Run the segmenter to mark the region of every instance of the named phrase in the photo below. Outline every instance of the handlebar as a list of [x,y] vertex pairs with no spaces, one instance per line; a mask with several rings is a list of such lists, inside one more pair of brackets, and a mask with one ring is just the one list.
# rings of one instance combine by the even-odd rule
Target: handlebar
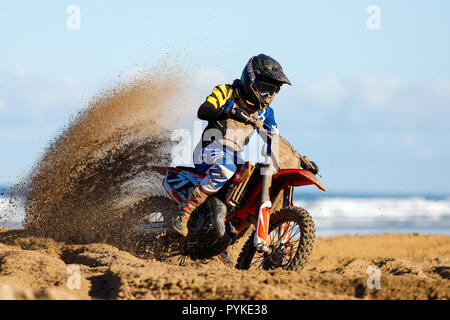
[[242,109],[238,107],[234,107],[230,112],[235,116],[238,114],[241,119],[247,122],[260,129],[266,130],[265,126],[268,127],[264,122],[259,119],[258,118],[255,114],[249,114]]

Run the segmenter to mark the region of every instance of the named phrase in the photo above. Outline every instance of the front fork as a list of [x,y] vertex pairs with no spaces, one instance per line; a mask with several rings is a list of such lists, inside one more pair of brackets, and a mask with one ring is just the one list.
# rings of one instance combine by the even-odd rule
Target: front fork
[[[269,254],[271,250],[266,243],[268,234],[272,204],[270,200],[269,191],[272,180],[272,170],[270,158],[266,156],[266,160],[262,168],[261,172],[263,175],[263,184],[261,201],[256,228],[256,230],[253,241],[257,251]],[[284,223],[279,230],[279,235],[281,239],[281,245],[283,246],[290,240],[292,224],[290,223]],[[285,194],[283,200],[283,207],[286,207],[292,204],[292,187],[285,189]]]
[[264,163],[261,168],[261,173],[263,176],[263,184],[261,198],[261,205],[259,209],[258,219],[255,233],[253,242],[258,252],[270,253],[270,248],[266,244],[269,228],[270,217],[272,204],[270,200],[269,191],[271,185],[272,179],[272,168],[270,156],[266,155]]

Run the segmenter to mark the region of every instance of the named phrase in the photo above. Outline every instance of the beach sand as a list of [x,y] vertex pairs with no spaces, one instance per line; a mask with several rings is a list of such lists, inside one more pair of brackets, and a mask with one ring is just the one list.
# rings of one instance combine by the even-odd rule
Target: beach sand
[[[280,299],[284,300],[315,299],[450,299],[450,236],[414,234],[390,234],[333,236],[317,238],[309,263],[300,271],[251,271],[237,270],[224,264],[217,258],[205,262],[187,261],[181,267],[176,257],[162,261],[140,258],[110,245],[98,243],[79,245],[57,242],[51,239],[31,236],[22,230],[0,229],[0,299],[245,299]],[[232,246],[231,255],[236,260],[244,239]],[[379,270],[379,287],[375,280],[376,270]]]

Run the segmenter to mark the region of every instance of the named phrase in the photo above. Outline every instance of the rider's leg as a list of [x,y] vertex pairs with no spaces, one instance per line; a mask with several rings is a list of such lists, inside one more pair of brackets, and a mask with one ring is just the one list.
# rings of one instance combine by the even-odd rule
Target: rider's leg
[[189,220],[190,214],[206,200],[209,195],[203,191],[202,187],[198,183],[195,187],[186,203],[179,206],[173,217],[173,221],[172,223],[174,230],[181,234],[181,235],[186,236],[188,232],[187,224]]
[[208,196],[217,192],[234,174],[236,170],[236,166],[233,162],[233,157],[221,148],[208,147],[204,150],[210,165],[206,172],[206,175],[194,189],[186,204],[181,205],[173,217],[173,229],[185,237],[188,232],[187,226],[191,213],[197,208],[206,200]]

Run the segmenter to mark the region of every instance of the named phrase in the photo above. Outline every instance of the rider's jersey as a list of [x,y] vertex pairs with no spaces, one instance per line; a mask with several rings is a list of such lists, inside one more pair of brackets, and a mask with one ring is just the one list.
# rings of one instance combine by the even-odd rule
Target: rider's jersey
[[[216,86],[203,104],[199,108],[198,113],[198,117],[203,120],[207,120],[208,124],[202,135],[202,146],[204,147],[214,141],[215,141],[227,147],[227,149],[237,152],[241,152],[248,143],[255,129],[253,125],[243,123],[227,117],[227,113],[235,104],[239,107],[244,107],[244,103],[236,92],[236,88],[239,84],[239,80],[235,80],[233,85],[225,84]],[[273,109],[270,106],[264,109],[253,113],[264,123],[267,130],[273,134],[278,134],[278,131]]]

